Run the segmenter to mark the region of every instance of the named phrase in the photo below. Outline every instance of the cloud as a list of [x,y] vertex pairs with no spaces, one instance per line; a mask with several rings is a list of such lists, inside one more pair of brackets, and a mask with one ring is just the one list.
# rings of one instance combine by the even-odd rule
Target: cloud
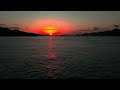
[[11,24],[14,25],[19,25],[17,24]]
[[9,26],[5,24],[4,24],[0,24],[0,26]]
[[15,30],[16,29],[20,29],[20,27],[8,27]]

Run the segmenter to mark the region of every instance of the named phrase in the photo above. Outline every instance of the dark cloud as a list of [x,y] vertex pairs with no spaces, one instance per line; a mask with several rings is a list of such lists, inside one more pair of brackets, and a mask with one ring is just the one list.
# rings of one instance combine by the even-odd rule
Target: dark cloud
[[20,27],[10,27],[8,28],[15,29],[20,29]]
[[5,24],[4,24],[0,24],[0,26],[9,26]]
[[11,24],[14,25],[19,25],[17,24]]

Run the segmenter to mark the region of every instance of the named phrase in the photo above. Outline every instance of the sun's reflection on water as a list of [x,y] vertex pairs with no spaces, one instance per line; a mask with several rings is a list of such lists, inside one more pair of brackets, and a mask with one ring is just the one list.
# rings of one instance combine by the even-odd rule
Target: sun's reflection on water
[[47,70],[47,74],[49,78],[57,78],[57,77],[60,72],[60,67],[62,63],[59,59],[60,57],[59,53],[56,49],[60,46],[55,45],[58,43],[54,40],[54,37],[49,37],[48,40],[49,38],[48,43],[47,47],[48,45],[47,50],[45,57],[47,61],[47,65],[46,63],[45,67]]
[[58,53],[56,52],[55,45],[53,44],[55,44],[53,40],[53,37],[50,37],[48,43],[48,48],[46,58],[51,59],[56,59],[58,57]]

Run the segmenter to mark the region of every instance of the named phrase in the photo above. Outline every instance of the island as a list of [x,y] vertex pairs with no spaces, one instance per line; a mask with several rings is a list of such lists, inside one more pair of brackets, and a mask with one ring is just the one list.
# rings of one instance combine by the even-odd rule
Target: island
[[87,33],[82,34],[81,36],[120,36],[120,29],[115,29],[111,30],[100,32]]
[[6,27],[0,27],[0,36],[41,36],[43,35],[32,33],[25,32],[15,29],[17,30],[12,30]]

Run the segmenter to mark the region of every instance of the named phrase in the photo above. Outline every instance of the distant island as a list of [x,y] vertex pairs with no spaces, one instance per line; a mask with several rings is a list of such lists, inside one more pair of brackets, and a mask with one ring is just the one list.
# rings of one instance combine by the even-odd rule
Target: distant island
[[[120,29],[114,29],[109,31],[103,31],[103,32],[93,32],[93,33],[85,33],[80,35],[80,36],[120,36]],[[79,35],[78,35],[79,36]]]

